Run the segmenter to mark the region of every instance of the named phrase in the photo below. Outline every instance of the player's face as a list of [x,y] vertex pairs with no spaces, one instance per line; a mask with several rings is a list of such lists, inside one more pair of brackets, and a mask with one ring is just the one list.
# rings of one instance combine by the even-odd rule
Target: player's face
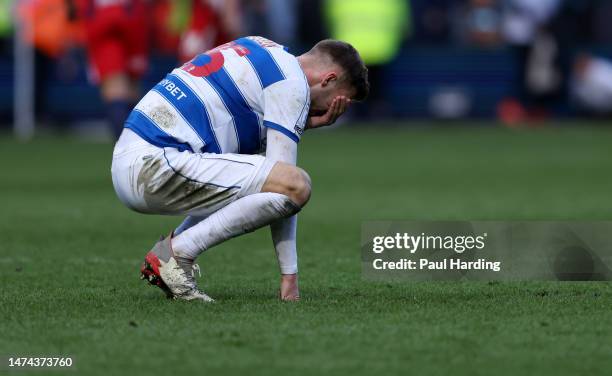
[[328,112],[331,106],[334,99],[342,96],[350,99],[350,95],[343,92],[339,94],[334,94],[319,103],[317,102],[311,102],[311,108],[310,106],[309,116],[321,116]]
[[336,97],[343,96],[349,98],[351,98],[353,94],[351,89],[339,81],[335,73],[326,79],[323,80],[318,84],[311,88],[311,105],[309,113],[309,116],[320,116],[324,114],[328,111]]

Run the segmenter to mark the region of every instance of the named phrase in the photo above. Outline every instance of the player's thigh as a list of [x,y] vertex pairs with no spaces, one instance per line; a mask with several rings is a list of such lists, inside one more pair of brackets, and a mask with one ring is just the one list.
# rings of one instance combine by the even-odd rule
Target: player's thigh
[[255,193],[260,192],[267,176],[272,168],[273,164],[260,155],[217,154],[181,152],[175,149],[165,148],[160,155],[152,157],[144,162],[142,166],[134,177],[136,185],[148,211],[163,214],[203,216],[209,215],[241,197]]
[[[184,197],[180,190],[177,193],[179,197],[175,197],[178,206],[179,213],[195,216],[207,216],[236,200],[248,195],[260,192],[266,179],[275,164],[259,155],[196,153],[181,152],[173,149],[165,149],[165,157],[169,167],[178,175],[178,179],[184,187],[183,192],[188,192]],[[175,195],[174,191],[171,195]]]
[[121,202],[133,210],[146,213],[150,212],[144,199],[144,192],[143,187],[139,180],[140,175],[149,161],[162,157],[163,150],[152,145],[143,140],[129,129],[124,129],[114,149],[111,170],[112,181],[116,193]]

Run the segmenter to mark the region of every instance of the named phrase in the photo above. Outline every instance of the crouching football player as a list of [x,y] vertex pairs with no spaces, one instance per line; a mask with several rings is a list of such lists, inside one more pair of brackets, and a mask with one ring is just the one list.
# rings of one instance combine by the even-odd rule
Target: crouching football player
[[187,216],[182,224],[147,253],[141,271],[143,278],[164,290],[168,296],[175,299],[213,301],[196,286],[194,260],[204,251],[233,237],[270,225],[281,274],[280,298],[286,300],[298,300],[296,233],[298,213],[310,199],[311,181],[306,172],[296,166],[298,142],[305,128],[316,128],[334,123],[353,100],[364,100],[369,90],[367,71],[357,51],[347,43],[331,40],[321,41],[308,52],[298,57],[289,54],[282,46],[261,37],[247,37],[223,45],[200,55],[169,74],[146,94],[131,113],[114,150],[111,170],[114,187],[119,199],[129,208],[142,213]]

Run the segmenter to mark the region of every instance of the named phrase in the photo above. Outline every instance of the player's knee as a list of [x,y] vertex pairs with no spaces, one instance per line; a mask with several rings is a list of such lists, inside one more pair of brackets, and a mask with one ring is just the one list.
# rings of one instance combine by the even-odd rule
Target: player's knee
[[279,162],[275,165],[262,188],[262,192],[276,192],[288,196],[297,206],[302,207],[308,202],[311,192],[311,180],[307,173],[302,169],[295,166]]
[[302,207],[306,204],[310,197],[311,189],[311,183],[310,178],[304,170],[300,168],[292,166],[283,177],[282,186],[282,192],[279,192],[289,197],[294,203],[300,207]]
[[311,180],[308,174],[302,169],[296,167],[294,175],[289,183],[290,187],[290,197],[292,201],[301,207],[305,206],[309,200],[311,195]]

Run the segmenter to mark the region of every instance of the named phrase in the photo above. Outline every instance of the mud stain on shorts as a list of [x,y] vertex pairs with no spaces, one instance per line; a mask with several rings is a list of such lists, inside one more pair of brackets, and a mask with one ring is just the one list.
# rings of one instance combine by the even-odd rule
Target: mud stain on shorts
[[155,123],[161,127],[165,129],[169,129],[173,128],[176,124],[176,116],[167,107],[163,105],[159,105],[150,110],[148,114]]
[[137,179],[137,187],[143,190],[144,199],[150,209],[163,214],[183,214],[187,211],[204,207],[212,207],[221,203],[238,193],[236,189],[226,188],[195,181],[182,176],[169,167],[162,155],[145,161]]

